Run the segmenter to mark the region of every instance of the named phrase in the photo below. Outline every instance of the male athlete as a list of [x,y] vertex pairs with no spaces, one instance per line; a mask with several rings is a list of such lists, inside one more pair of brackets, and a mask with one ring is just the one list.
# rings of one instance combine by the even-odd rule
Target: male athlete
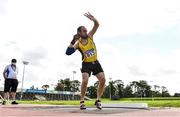
[[16,65],[17,61],[16,59],[12,59],[11,62],[11,64],[6,66],[3,72],[3,76],[5,80],[4,89],[4,100],[2,104],[5,105],[7,100],[8,100],[11,95],[12,98],[12,103],[10,104],[18,104],[16,101],[16,92],[18,84],[17,76],[18,72],[17,66]]
[[99,81],[99,85],[97,91],[97,98],[95,102],[95,104],[98,109],[102,109],[101,103],[100,99],[103,93],[105,85],[105,77],[104,72],[97,58],[97,54],[96,47],[93,40],[93,36],[99,26],[99,24],[95,17],[88,12],[83,15],[87,17],[87,18],[94,22],[94,25],[91,31],[87,33],[87,29],[83,26],[78,27],[77,32],[78,33],[74,35],[73,39],[68,47],[66,51],[66,54],[69,55],[73,54],[77,49],[81,52],[82,56],[82,69],[81,67],[82,77],[81,92],[80,109],[82,110],[86,109],[84,99],[86,92],[87,88],[88,80],[91,75],[91,73],[96,76]]

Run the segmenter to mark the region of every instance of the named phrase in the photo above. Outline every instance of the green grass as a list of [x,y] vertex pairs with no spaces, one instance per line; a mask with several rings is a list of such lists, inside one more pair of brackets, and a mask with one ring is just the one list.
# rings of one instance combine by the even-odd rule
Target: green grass
[[126,99],[129,100],[126,102],[130,102],[137,103],[135,102],[140,103],[146,103],[150,106],[148,107],[180,107],[180,98],[178,97],[157,97],[155,98],[130,98]]
[[[103,104],[104,103],[146,103],[150,106],[148,107],[180,107],[180,98],[175,98],[172,97],[168,98],[153,98],[153,101],[152,98],[123,98],[119,100],[116,100],[102,99]],[[70,100],[66,101],[62,100],[57,100],[59,101],[17,101],[21,104],[40,104],[57,105],[79,105],[79,101],[74,101]],[[90,101],[87,101],[85,102],[87,106],[93,106],[95,101],[95,99],[94,99]]]
[[[180,100],[180,97],[155,97],[155,98],[128,98],[130,100],[138,101],[138,100]],[[127,98],[126,98],[127,99]]]
[[180,107],[180,101],[174,100],[171,101],[169,100],[165,101],[146,101],[146,104],[147,102],[149,106],[152,107]]

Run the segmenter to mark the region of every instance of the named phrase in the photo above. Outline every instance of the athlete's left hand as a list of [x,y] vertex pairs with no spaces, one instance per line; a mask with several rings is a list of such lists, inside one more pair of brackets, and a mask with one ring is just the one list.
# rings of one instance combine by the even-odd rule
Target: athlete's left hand
[[93,15],[92,15],[88,12],[83,15],[85,16],[91,20],[94,20],[95,19]]

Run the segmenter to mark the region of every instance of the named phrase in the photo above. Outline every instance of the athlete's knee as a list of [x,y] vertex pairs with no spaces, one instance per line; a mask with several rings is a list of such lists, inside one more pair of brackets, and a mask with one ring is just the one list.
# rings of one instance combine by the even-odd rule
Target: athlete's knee
[[100,77],[99,80],[100,84],[105,84],[106,80],[104,76]]
[[82,76],[82,84],[88,85],[86,84],[88,84],[89,74],[87,73],[83,73]]
[[88,83],[88,77],[83,77],[82,82],[82,84],[87,85]]
[[97,75],[97,77],[100,83],[105,84],[106,81],[104,73],[101,73]]
[[101,78],[100,82],[103,84],[105,84],[106,80],[104,76],[103,78]]
[[83,79],[82,82],[82,84],[87,85],[88,83],[88,79]]

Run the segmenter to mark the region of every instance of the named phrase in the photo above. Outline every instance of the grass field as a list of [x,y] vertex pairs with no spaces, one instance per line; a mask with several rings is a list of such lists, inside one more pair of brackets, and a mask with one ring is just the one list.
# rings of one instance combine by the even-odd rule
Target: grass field
[[[104,103],[146,103],[150,106],[148,107],[180,107],[180,98],[169,97],[167,98],[152,98],[154,99],[150,98],[123,98],[119,100],[116,100],[102,99],[103,104]],[[79,105],[79,100],[75,101],[68,100],[68,101],[63,100],[59,100],[57,101],[17,101],[21,104],[42,104],[59,105]],[[86,101],[86,105],[89,106],[93,106],[95,101],[95,99],[94,99],[90,101]]]

